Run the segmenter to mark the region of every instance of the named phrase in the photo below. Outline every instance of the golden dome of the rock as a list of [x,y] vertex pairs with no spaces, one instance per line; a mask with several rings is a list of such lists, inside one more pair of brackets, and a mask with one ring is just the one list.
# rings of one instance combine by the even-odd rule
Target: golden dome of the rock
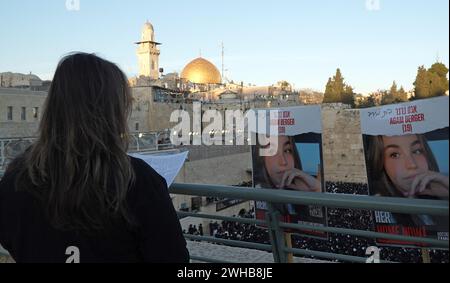
[[181,74],[181,78],[185,79],[193,83],[202,84],[221,84],[221,75],[217,68],[213,64],[207,60],[202,58],[197,58],[186,65]]

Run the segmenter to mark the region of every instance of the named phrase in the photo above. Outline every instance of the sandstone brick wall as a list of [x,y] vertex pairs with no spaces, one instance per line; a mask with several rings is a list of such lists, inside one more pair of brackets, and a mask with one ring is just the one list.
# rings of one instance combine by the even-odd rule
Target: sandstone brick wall
[[[324,175],[325,181],[336,182],[367,183],[367,177],[362,136],[360,126],[360,118],[358,110],[352,109],[340,104],[331,104],[322,106],[322,132]],[[240,183],[239,178],[246,176],[242,171],[247,169],[251,169],[251,155],[248,151],[249,147],[235,147],[219,146],[207,147],[203,146],[195,147],[192,146],[187,148],[191,151],[192,160],[183,170],[186,177],[176,180],[191,183],[205,183],[230,185]]]
[[251,174],[246,170],[251,169],[251,156],[249,151],[245,153],[241,153],[203,159],[186,162],[176,179],[175,182],[186,183],[212,184],[221,185],[236,185],[244,181],[251,181]]
[[367,183],[367,177],[366,170],[362,137],[360,126],[360,120],[359,111],[354,109],[349,109],[342,105],[324,105],[322,108],[322,127],[323,133],[322,137],[325,181],[338,182],[336,181],[344,182]]
[[[46,97],[46,92],[34,92],[26,90],[21,90],[2,88],[0,91],[0,138],[13,137],[26,137],[35,136],[38,128],[43,109],[43,107]],[[8,107],[12,107],[13,111],[13,120],[8,120]],[[33,108],[38,106],[38,118],[33,118]],[[22,120],[21,111],[24,106],[26,110],[26,120]]]
[[[359,111],[347,107],[341,104],[323,104],[322,108],[323,144],[324,172],[326,181],[338,181],[363,183],[367,182],[361,133]],[[0,88],[0,137],[18,137],[35,136],[46,96],[46,92],[34,92],[27,90],[8,89]],[[153,88],[147,87],[136,87],[132,89],[134,99],[132,116],[129,121],[129,127],[132,132],[141,132],[158,131],[172,128],[176,123],[170,123],[170,116],[173,111],[181,108],[187,111],[192,119],[192,104],[169,103],[153,102]],[[243,105],[217,103],[204,105],[203,110],[219,108],[222,112],[226,109],[239,109]],[[206,155],[201,158],[218,157],[216,150],[196,150],[191,147],[191,151],[196,151],[196,155]],[[245,103],[245,107],[262,108],[269,106],[265,101],[254,101],[249,104]],[[13,121],[7,121],[7,106],[13,106]],[[26,121],[21,121],[21,107],[26,107],[27,114]],[[39,107],[39,119],[34,119],[32,115],[33,107]],[[219,151],[224,157],[234,154],[225,148]],[[200,180],[190,179],[194,181],[201,181],[206,179],[197,175]],[[250,155],[248,155],[245,162],[250,163]],[[287,102],[287,105],[280,105],[280,107],[287,106],[294,106]],[[222,158],[222,162],[228,162],[228,158]],[[204,166],[202,161],[195,166]],[[136,131],[136,123],[140,125]],[[279,105],[270,105],[275,108]],[[196,174],[194,169],[191,174]],[[197,163],[191,163],[191,167]],[[217,183],[213,179],[211,183]]]

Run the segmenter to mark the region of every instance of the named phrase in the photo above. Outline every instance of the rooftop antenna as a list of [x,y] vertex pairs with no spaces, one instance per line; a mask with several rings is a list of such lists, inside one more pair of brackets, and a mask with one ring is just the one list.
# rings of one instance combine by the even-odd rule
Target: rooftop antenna
[[436,55],[436,63],[440,63],[440,57],[439,50]]
[[222,57],[222,76],[221,80],[223,84],[224,78],[224,45],[223,41],[221,45],[222,49],[222,55],[221,53]]
[[199,56],[201,59],[202,56],[201,49],[199,49]]

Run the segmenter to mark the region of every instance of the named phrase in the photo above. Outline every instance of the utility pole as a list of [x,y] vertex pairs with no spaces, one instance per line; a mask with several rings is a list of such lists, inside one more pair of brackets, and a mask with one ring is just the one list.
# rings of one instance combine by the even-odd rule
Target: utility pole
[[221,80],[223,84],[224,76],[224,46],[223,41],[221,45],[222,47],[222,76]]

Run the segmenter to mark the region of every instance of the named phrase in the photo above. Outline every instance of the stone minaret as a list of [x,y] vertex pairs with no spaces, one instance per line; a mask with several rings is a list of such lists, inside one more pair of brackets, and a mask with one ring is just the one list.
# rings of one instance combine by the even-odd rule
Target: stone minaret
[[159,78],[159,58],[160,52],[157,46],[161,44],[154,41],[154,30],[152,25],[147,21],[144,25],[141,36],[141,41],[136,43],[138,46],[137,51],[139,70],[138,77],[142,76],[149,77],[155,80]]

